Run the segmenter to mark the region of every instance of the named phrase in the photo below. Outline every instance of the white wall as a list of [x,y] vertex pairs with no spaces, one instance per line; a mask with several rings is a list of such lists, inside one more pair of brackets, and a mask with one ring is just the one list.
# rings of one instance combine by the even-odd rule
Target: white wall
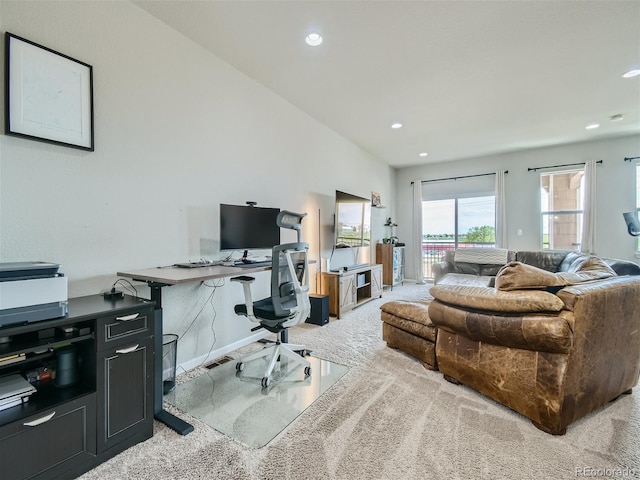
[[[310,242],[312,258],[318,257],[318,212],[320,208],[323,255],[330,254],[335,189],[367,197],[376,190],[389,205],[395,195],[394,170],[127,1],[40,2],[0,1],[0,28],[94,66],[95,152],[87,152],[4,135],[0,136],[0,262],[39,260],[61,263],[69,282],[71,297],[97,293],[111,287],[117,271],[161,266],[201,257],[220,258],[218,238],[218,203],[244,204],[249,199],[261,205],[308,212],[303,240]],[[184,335],[178,346],[178,363],[219,353],[246,340],[251,323],[233,314],[233,305],[242,300],[241,287],[220,281],[211,302],[206,302],[214,289],[197,284],[164,288],[165,331]],[[260,275],[257,295],[268,295],[266,272]],[[373,221],[373,238],[384,237],[383,221]],[[139,293],[149,295],[145,284],[138,284]]]
[[[562,146],[534,149],[511,153],[401,169],[397,171],[396,182],[399,238],[410,240],[411,230],[412,181],[444,178],[493,172],[500,170],[509,170],[506,180],[508,249],[517,250],[540,250],[541,243],[540,198],[539,194],[540,172],[528,172],[528,168],[585,162],[590,159],[603,160],[603,164],[597,166],[597,232],[596,251],[598,255],[637,261],[634,255],[635,239],[627,234],[622,212],[635,210],[635,162],[625,162],[623,158],[640,156],[640,135],[633,135],[613,139],[572,144]],[[407,278],[415,278],[415,265],[407,263]],[[522,236],[517,235],[518,228],[522,230]],[[407,241],[408,248],[412,248],[411,242]]]

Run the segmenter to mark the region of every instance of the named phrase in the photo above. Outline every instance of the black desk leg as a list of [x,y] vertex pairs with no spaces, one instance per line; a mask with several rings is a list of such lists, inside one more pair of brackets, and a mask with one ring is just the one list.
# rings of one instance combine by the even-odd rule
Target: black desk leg
[[150,285],[151,289],[151,299],[155,302],[156,306],[154,313],[155,341],[154,388],[154,415],[155,419],[163,423],[175,431],[182,435],[186,435],[194,430],[193,426],[163,409],[163,382],[162,378],[163,336],[162,308],[161,307],[160,286],[156,286]]

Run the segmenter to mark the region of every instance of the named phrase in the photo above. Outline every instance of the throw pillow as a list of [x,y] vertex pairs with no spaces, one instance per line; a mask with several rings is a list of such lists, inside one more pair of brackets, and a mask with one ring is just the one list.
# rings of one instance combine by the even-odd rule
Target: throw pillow
[[553,273],[519,262],[511,262],[503,267],[496,276],[496,288],[500,290],[541,289],[547,289],[555,292],[559,288],[570,285],[608,278],[616,276],[615,271],[605,262],[596,256],[589,256],[581,260],[581,264],[576,272],[563,272]]
[[532,289],[545,289],[548,287],[562,286],[561,280],[554,273],[529,265],[517,261],[508,263],[499,270],[496,276],[495,285],[497,289],[507,291],[511,290]]

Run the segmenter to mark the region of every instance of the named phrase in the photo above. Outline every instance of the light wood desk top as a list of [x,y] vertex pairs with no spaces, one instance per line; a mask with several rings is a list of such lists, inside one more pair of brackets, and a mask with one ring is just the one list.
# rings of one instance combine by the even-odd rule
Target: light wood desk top
[[185,268],[170,266],[117,272],[118,276],[124,277],[139,281],[159,283],[167,285],[174,285],[192,282],[204,281],[212,279],[254,274],[258,272],[271,270],[271,265],[264,266],[250,267],[215,266],[192,268]]

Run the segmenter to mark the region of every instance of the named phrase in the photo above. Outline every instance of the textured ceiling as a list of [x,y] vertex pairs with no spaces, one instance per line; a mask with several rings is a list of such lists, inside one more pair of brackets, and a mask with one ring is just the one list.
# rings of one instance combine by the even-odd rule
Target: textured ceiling
[[[132,2],[380,159],[395,167],[450,160],[640,132],[640,76],[624,80],[620,75],[633,68],[640,68],[640,1],[528,1],[208,1],[142,0]],[[324,35],[323,45],[313,48],[306,45],[303,39],[312,28]],[[396,120],[405,126],[395,131],[389,126]],[[608,118],[623,113],[624,119],[614,123]],[[599,129],[585,130],[585,125],[599,123]],[[418,157],[419,152],[428,152],[428,157]]]

